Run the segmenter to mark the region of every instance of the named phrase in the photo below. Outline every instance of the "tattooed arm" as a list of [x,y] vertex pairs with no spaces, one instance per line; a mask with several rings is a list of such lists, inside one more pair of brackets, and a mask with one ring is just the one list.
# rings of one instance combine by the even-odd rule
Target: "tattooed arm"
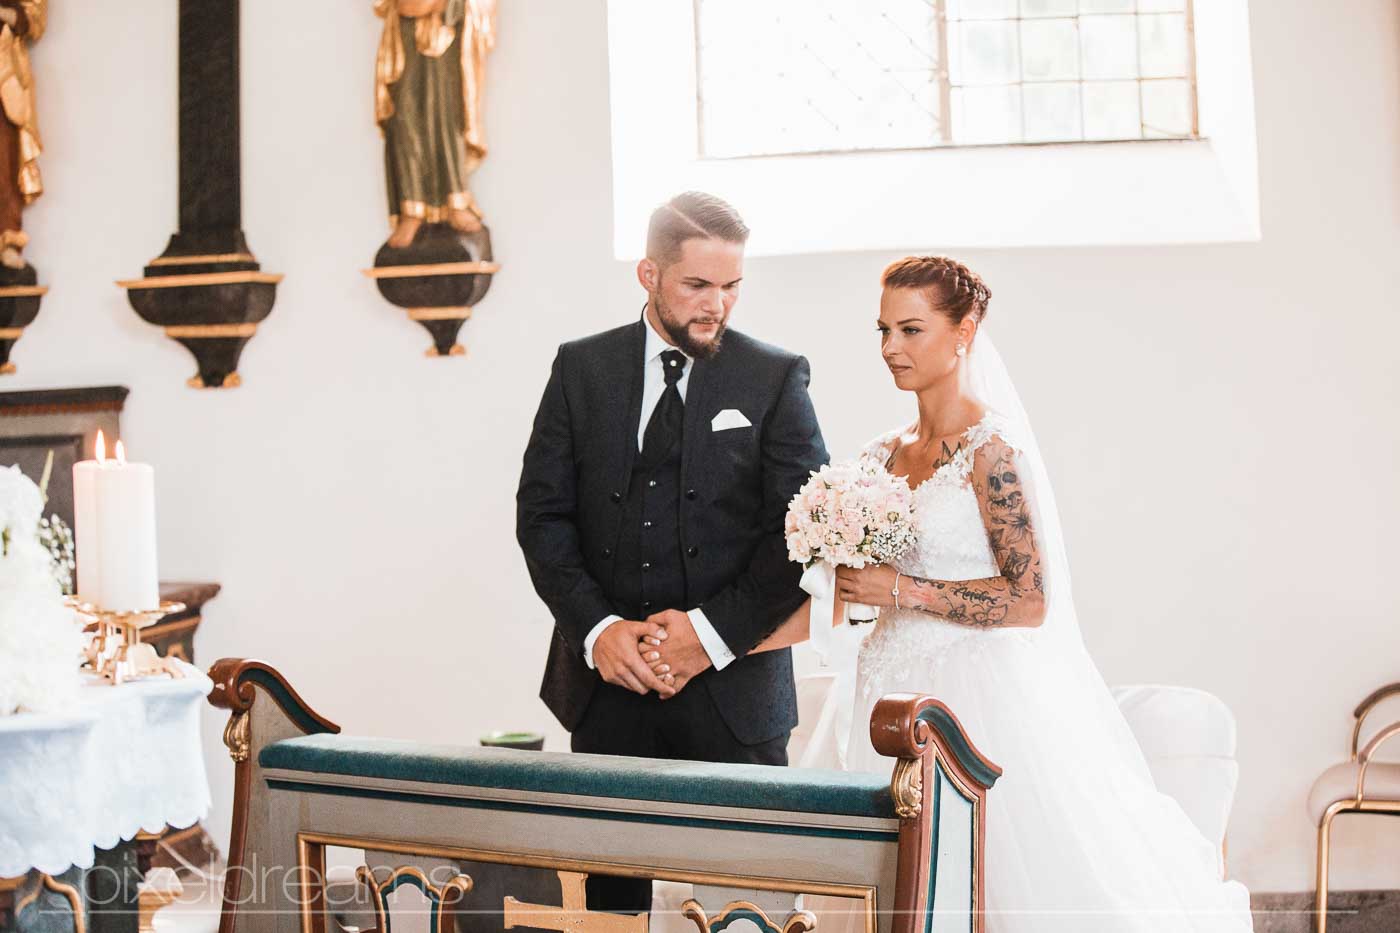
[[[1044,621],[1045,609],[1041,556],[1032,519],[1034,510],[1022,478],[1022,467],[1013,449],[995,436],[976,451],[971,480],[1000,575],[982,579],[959,581],[929,580],[901,575],[899,581],[901,608],[916,609],[957,623],[981,627],[1037,627]],[[886,565],[857,571],[844,568],[837,571],[838,598],[892,608],[895,571]]]
[[[973,626],[1036,627],[1044,621],[1045,608],[1041,557],[1032,520],[1033,508],[1022,476],[1023,470],[1014,450],[996,436],[976,450],[971,480],[994,556],[1001,573],[998,577],[967,581],[913,580],[909,605],[943,618]],[[906,605],[902,586],[901,605]]]

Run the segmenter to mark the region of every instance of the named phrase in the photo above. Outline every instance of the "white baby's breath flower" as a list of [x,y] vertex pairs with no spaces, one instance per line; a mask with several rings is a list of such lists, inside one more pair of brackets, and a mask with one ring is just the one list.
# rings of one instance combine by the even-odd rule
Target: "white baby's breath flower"
[[879,461],[868,458],[831,464],[817,471],[793,498],[784,524],[790,559],[809,565],[818,560],[837,566],[863,567],[871,563],[886,563],[900,558],[913,544],[912,493],[903,478],[892,476]]

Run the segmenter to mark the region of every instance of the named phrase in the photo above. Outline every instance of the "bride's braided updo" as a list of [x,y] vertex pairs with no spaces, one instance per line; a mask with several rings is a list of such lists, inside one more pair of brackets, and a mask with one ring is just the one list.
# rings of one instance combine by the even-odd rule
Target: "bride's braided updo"
[[882,284],[885,288],[908,288],[922,291],[933,309],[947,316],[955,326],[970,316],[980,324],[986,315],[991,296],[991,292],[981,278],[960,262],[947,257],[931,256],[911,256],[891,264],[883,271]]

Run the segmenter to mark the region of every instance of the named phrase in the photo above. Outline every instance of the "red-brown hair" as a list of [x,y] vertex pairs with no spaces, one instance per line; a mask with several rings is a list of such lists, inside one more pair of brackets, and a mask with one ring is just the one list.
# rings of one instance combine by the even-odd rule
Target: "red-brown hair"
[[886,288],[914,289],[923,292],[932,309],[948,317],[955,326],[970,316],[979,324],[985,318],[992,293],[980,277],[963,264],[947,257],[931,256],[911,256],[890,264],[883,272],[882,285]]

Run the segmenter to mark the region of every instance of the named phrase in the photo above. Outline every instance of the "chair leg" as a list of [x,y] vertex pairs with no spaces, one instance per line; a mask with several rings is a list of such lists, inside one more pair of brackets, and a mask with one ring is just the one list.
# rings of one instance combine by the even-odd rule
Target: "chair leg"
[[1333,814],[1328,812],[1319,825],[1316,874],[1316,903],[1315,907],[1316,925],[1316,933],[1326,933],[1328,901],[1328,892],[1330,831]]

